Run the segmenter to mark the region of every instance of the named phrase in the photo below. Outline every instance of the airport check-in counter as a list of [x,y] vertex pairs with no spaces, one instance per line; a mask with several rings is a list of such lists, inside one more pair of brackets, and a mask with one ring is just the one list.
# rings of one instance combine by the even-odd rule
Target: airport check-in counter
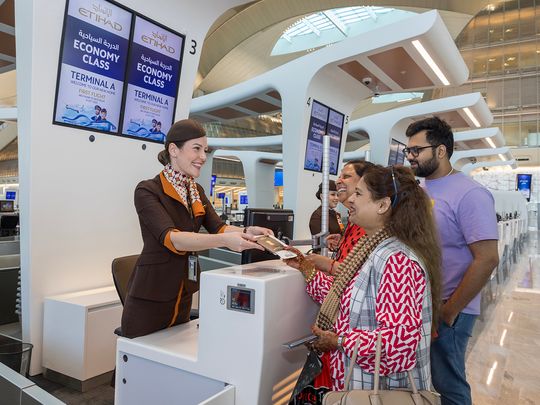
[[306,349],[302,347],[290,350],[282,344],[310,334],[310,328],[314,321],[318,307],[305,292],[305,282],[302,275],[279,260],[274,260],[204,272],[201,276],[200,303],[200,319],[134,339],[121,338],[117,340],[115,405],[132,404],[164,403],[239,405],[257,405],[287,403],[306,358]]

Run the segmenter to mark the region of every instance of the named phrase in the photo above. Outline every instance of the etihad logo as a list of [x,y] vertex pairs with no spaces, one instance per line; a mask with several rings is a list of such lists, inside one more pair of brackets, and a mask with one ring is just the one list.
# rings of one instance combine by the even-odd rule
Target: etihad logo
[[90,10],[83,7],[79,7],[79,14],[84,17],[94,22],[104,26],[107,26],[117,31],[122,31],[122,26],[120,23],[116,22],[111,19],[112,15],[112,9],[104,6],[99,3],[93,3]]
[[140,39],[145,43],[149,44],[149,45],[159,49],[164,50],[171,54],[175,54],[175,49],[171,46],[167,44],[167,35],[164,33],[160,34],[159,32],[152,32],[152,35],[150,36],[143,34]]

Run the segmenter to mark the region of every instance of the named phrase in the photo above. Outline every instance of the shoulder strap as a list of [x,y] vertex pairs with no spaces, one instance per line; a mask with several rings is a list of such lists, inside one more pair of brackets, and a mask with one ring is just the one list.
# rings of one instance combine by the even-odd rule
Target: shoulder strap
[[[374,377],[374,395],[379,395],[380,368],[381,354],[382,334],[379,330],[377,337],[376,346],[375,360]],[[356,361],[358,354],[358,349],[360,344],[361,336],[356,341],[353,354],[346,377],[344,387],[345,390],[350,390],[349,386],[353,371]],[[411,371],[407,371],[410,386],[412,390],[413,394],[418,395],[418,391]]]

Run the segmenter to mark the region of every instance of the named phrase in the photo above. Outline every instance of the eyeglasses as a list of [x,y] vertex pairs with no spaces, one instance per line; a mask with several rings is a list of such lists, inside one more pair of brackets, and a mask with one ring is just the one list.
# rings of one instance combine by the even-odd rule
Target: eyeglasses
[[398,186],[397,181],[395,177],[394,170],[393,166],[390,166],[391,170],[391,174],[394,190],[394,195],[392,199],[391,206],[393,208],[395,207],[397,203],[399,198],[398,195]]
[[418,157],[421,150],[429,148],[435,148],[441,145],[442,144],[437,144],[439,145],[432,145],[421,147],[415,146],[408,148],[410,147],[406,147],[402,150],[406,157],[409,153],[413,155],[413,157]]

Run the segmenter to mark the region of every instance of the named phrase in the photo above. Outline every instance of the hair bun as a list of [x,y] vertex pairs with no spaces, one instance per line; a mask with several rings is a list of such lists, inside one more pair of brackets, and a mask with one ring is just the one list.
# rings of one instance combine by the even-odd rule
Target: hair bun
[[168,153],[166,150],[163,150],[159,152],[157,157],[159,162],[164,166],[168,164],[169,162],[168,155],[167,157]]

